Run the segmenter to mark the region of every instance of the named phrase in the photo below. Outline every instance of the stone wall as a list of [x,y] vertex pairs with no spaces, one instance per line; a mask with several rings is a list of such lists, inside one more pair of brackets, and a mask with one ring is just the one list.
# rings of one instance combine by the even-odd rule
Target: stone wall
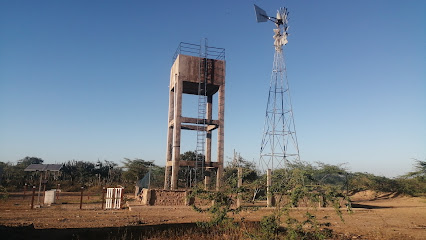
[[143,189],[139,197],[143,205],[147,205],[170,206],[182,206],[194,204],[192,199],[188,200],[187,196],[191,192],[183,190],[173,190],[151,189]]

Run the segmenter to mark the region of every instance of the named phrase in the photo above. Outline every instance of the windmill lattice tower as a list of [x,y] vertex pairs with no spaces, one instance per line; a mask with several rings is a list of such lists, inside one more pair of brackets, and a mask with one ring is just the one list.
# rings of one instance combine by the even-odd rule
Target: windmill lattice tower
[[277,17],[268,17],[265,11],[255,5],[255,9],[258,22],[265,22],[269,20],[274,22],[276,26],[274,30],[274,41],[275,51],[267,104],[263,134],[260,152],[260,163],[263,169],[269,169],[273,170],[279,168],[284,168],[288,162],[299,160],[299,151],[295,127],[290,93],[283,50],[283,46],[288,43],[288,12],[286,8],[279,9],[277,13]]

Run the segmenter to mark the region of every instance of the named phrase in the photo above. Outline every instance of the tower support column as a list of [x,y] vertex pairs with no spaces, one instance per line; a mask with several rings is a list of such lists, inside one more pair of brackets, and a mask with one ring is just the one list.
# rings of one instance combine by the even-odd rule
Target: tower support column
[[173,141],[172,162],[171,185],[171,190],[176,190],[178,187],[178,175],[179,169],[180,153],[181,131],[181,123],[182,101],[182,80],[179,76],[175,79],[174,94],[174,101],[175,103],[174,108],[173,131]]
[[[212,144],[211,139],[212,135],[212,131],[211,130],[207,130],[206,135],[206,144],[205,148],[206,148],[205,156],[205,160],[207,167],[205,171],[205,173],[204,182],[206,191],[210,187],[211,179],[210,175],[211,175],[210,165],[211,161],[211,155],[212,151],[211,150]],[[208,123],[210,123],[212,119],[212,107],[213,97],[214,96],[211,95],[207,96],[206,117]]]
[[216,190],[219,190],[222,184],[222,180],[224,161],[224,124],[225,102],[225,85],[224,83],[219,87],[218,96],[218,119],[219,121],[217,147],[218,145],[218,158],[217,160],[218,164],[217,173]]
[[169,91],[169,105],[168,120],[167,125],[168,123],[167,140],[166,159],[165,174],[164,189],[168,190],[169,188],[170,190],[171,180],[171,173],[172,169],[171,165],[173,148],[173,133],[174,125],[173,127],[174,121],[174,102],[175,96],[174,91]]

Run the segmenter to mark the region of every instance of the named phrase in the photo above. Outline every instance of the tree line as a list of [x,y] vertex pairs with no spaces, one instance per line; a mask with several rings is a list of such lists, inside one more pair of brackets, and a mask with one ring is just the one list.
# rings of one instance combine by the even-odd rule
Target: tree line
[[[156,165],[153,161],[148,161],[138,158],[134,159],[124,158],[120,165],[108,160],[92,162],[80,160],[71,160],[64,162],[60,173],[51,173],[42,177],[47,189],[56,188],[58,183],[63,191],[78,191],[82,185],[87,188],[101,188],[99,187],[121,185],[130,192],[133,191],[136,182],[150,172],[150,188],[164,188],[164,167]],[[426,161],[415,160],[413,171],[396,178],[389,178],[368,173],[350,172],[341,165],[333,165],[322,163],[309,163],[300,161],[287,164],[286,169],[279,169],[274,172],[274,178],[281,179],[285,176],[291,176],[297,171],[302,172],[306,178],[305,182],[311,181],[313,185],[323,184],[332,186],[348,193],[352,193],[365,190],[371,190],[387,192],[399,192],[415,196],[426,195]],[[242,191],[237,189],[237,170],[240,166],[243,170],[244,191],[246,200],[254,200],[265,196],[266,175],[258,170],[254,163],[248,161],[239,156],[225,167],[224,171],[223,182],[236,191]],[[15,191],[22,190],[24,186],[38,186],[40,179],[40,172],[25,172],[24,169],[31,164],[39,164],[44,162],[42,158],[28,156],[13,163],[9,162],[0,162],[0,185],[8,191]],[[193,169],[186,167],[182,167],[178,175],[180,188],[191,188],[191,180],[194,176]],[[196,157],[196,152],[189,151],[181,154],[181,160],[195,161]],[[202,176],[198,176],[199,183],[202,184]],[[284,186],[290,179],[286,181],[280,181]],[[216,178],[212,175],[212,186]],[[203,156],[198,158],[204,160]]]
[[82,187],[91,188],[120,185],[132,189],[135,182],[141,178],[150,171],[154,172],[151,183],[153,187],[158,187],[162,186],[162,179],[161,172],[164,172],[164,167],[157,166],[153,161],[148,161],[141,159],[134,159],[124,158],[121,166],[114,162],[108,160],[92,162],[80,160],[71,160],[61,163],[62,167],[59,173],[52,172],[47,174],[38,172],[26,172],[23,170],[31,164],[40,164],[45,163],[43,159],[36,157],[27,157],[19,160],[14,164],[10,162],[0,162],[0,185],[10,191],[21,190],[25,185],[30,186],[34,186],[38,185],[41,177],[47,188],[55,188],[59,185],[64,191],[76,191]]

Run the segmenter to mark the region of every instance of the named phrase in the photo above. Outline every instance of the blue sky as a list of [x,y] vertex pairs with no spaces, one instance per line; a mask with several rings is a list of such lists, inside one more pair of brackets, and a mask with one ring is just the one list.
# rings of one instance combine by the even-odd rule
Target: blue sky
[[[310,162],[318,161],[331,164],[345,163],[348,170],[366,172],[393,177],[411,171],[414,157],[423,161],[426,157],[426,54],[425,1],[419,1],[232,1],[4,1],[0,2],[0,161],[13,162],[26,156],[42,157],[47,163],[62,162],[74,159],[87,161],[108,160],[120,163],[125,157],[155,160],[158,165],[164,165],[166,142],[169,74],[173,55],[180,42],[200,43],[202,38],[207,38],[210,46],[225,48],[227,61],[225,131],[225,156],[229,159],[235,150],[248,160],[258,160],[274,50],[272,23],[256,23],[253,8],[253,2],[273,15],[278,7],[286,6],[290,12],[290,33],[288,45],[284,48],[291,91],[301,158]],[[192,150],[195,146],[195,135],[185,132],[183,150]],[[184,110],[184,114],[192,114],[191,108]]]

